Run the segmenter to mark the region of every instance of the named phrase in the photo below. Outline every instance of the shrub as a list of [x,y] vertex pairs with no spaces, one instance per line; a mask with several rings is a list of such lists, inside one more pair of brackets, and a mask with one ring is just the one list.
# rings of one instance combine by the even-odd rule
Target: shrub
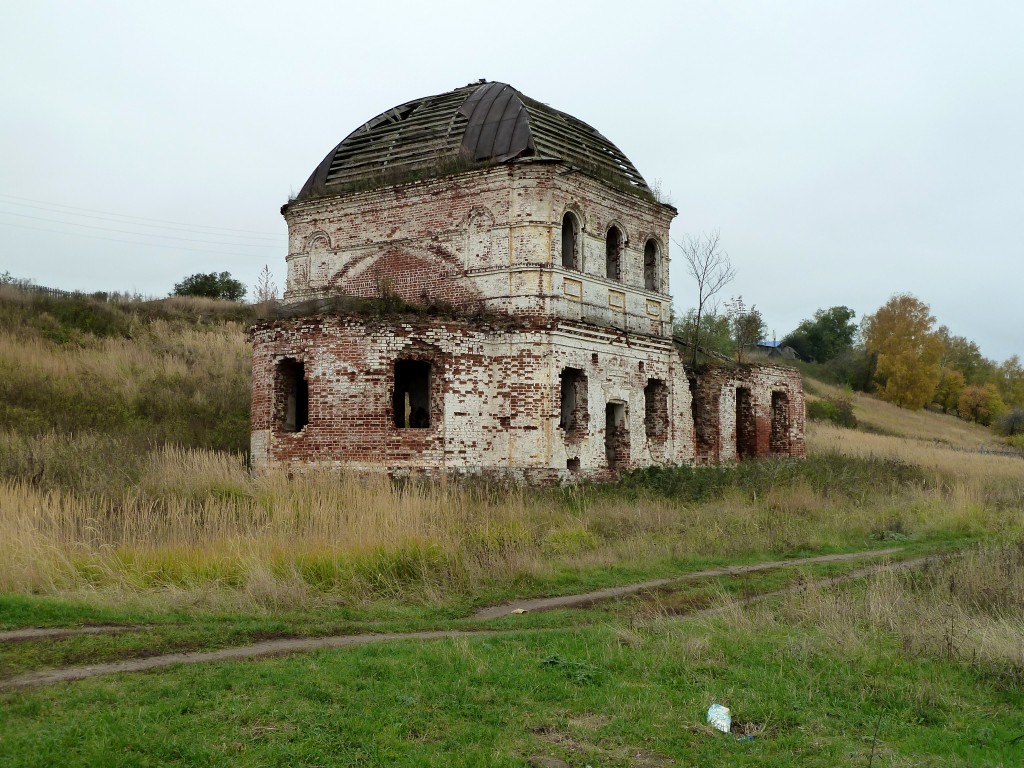
[[809,454],[805,460],[767,459],[730,464],[699,466],[648,467],[624,474],[618,486],[609,486],[605,492],[613,494],[637,495],[638,491],[648,495],[663,496],[694,503],[723,498],[731,491],[760,498],[770,491],[806,486],[826,496],[863,496],[865,487],[884,492],[910,485],[925,485],[925,477],[918,467],[895,460],[876,457],[858,458],[832,453]]
[[996,431],[1000,434],[1009,437],[1020,435],[1024,435],[1024,409],[1020,408],[1013,408],[1001,416],[997,421],[995,427]]
[[827,421],[842,427],[851,428],[856,428],[858,423],[853,411],[853,404],[849,398],[841,397],[828,397],[807,402],[807,418],[816,421]]

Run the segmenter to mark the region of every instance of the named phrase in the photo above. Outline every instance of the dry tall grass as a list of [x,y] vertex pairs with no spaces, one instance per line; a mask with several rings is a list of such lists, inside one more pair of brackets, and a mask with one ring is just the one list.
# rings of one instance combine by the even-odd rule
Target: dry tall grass
[[851,399],[857,419],[864,428],[920,441],[964,449],[1002,449],[1006,447],[988,428],[964,421],[953,415],[904,409],[860,392],[846,391],[838,387],[814,380],[806,382],[809,399],[817,396],[843,397]]
[[[892,534],[984,533],[1021,527],[1021,464],[1017,460],[953,452],[927,437],[896,438],[811,425],[808,443],[812,458],[797,471],[781,462],[718,484],[711,493],[686,496],[653,484],[614,490],[573,489],[540,491],[475,484],[392,483],[384,478],[311,474],[291,482],[285,475],[249,476],[241,453],[206,448],[245,445],[250,351],[232,307],[191,301],[144,304],[37,304],[0,292],[0,360],[0,591],[55,593],[98,589],[133,593],[175,590],[188,599],[204,595],[251,605],[289,605],[323,598],[355,600],[397,594],[428,599],[503,585],[517,578],[557,580],[567,570],[612,566],[650,570],[672,558],[730,556],[864,545]],[[927,467],[925,480],[896,462],[873,464],[865,458],[883,456]]]
[[[1020,493],[1024,493],[1024,459],[1015,456],[995,455],[973,449],[947,445],[918,437],[900,437],[846,429],[828,424],[816,423],[809,426],[807,433],[807,448],[813,452],[835,452],[854,457],[883,457],[902,461],[922,467],[938,478],[957,479],[979,488],[1006,485],[1012,486]],[[1024,496],[1017,499],[1024,502]]]
[[[222,600],[269,608],[329,598],[358,600],[395,595],[424,599],[474,591],[524,577],[553,578],[559,569],[604,566],[649,567],[652,561],[683,557],[727,556],[851,545],[894,530],[904,534],[992,530],[1008,523],[994,508],[923,487],[866,489],[858,500],[828,493],[800,479],[751,492],[737,487],[710,501],[692,505],[670,498],[567,490],[538,493],[524,488],[410,482],[398,485],[381,476],[313,474],[291,481],[285,474],[248,475],[241,455],[164,446],[144,457],[139,481],[74,490],[39,487],[23,479],[0,483],[0,592],[62,593],[97,589],[123,591],[175,590],[190,599],[217,592]],[[30,443],[29,451],[55,450],[62,442],[52,436]],[[84,456],[91,444],[85,440],[70,456]]]
[[865,627],[895,634],[905,652],[980,663],[1011,672],[1018,680],[1024,680],[1024,540],[1011,544],[983,544],[966,551],[930,560],[923,568],[911,571],[886,570],[866,580],[860,589],[819,588],[795,594],[783,603],[779,616],[788,623],[803,623],[820,629],[834,644],[852,651],[865,646]]
[[6,376],[15,378],[14,383],[30,383],[41,379],[58,380],[67,386],[74,385],[84,398],[89,390],[99,388],[120,394],[126,399],[137,398],[140,386],[148,379],[163,377],[186,377],[199,370],[213,381],[236,381],[240,375],[247,382],[247,370],[251,354],[240,323],[228,322],[213,332],[206,329],[185,329],[166,320],[155,320],[137,331],[133,338],[99,338],[86,345],[77,345],[58,348],[37,336],[26,338],[0,334],[0,360],[4,362]]

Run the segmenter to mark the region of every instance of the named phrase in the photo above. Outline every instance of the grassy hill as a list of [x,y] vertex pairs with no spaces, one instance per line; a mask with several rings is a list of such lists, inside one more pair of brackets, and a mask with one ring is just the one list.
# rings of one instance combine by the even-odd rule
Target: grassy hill
[[[1002,529],[1003,510],[1019,501],[1021,460],[974,452],[995,445],[986,430],[937,414],[911,413],[859,394],[852,397],[861,428],[852,430],[811,422],[808,429],[809,456],[805,462],[754,462],[734,468],[662,468],[637,472],[618,485],[535,490],[490,485],[392,484],[385,480],[313,474],[299,484],[278,473],[254,478],[246,471],[250,354],[244,330],[253,310],[236,303],[189,299],[107,302],[81,297],[58,299],[7,288],[0,296],[0,474],[1,530],[0,588],[59,592],[87,587],[133,591],[165,588],[214,589],[247,605],[404,595],[420,599],[437,594],[563,590],[621,579],[627,574],[660,574],[697,559],[789,554],[856,547],[893,533],[935,540]],[[826,385],[808,380],[809,397],[838,394]]]
[[[999,446],[986,430],[939,414],[911,413],[861,395],[851,396],[858,429],[810,422],[807,461],[757,461],[731,467],[657,468],[634,473],[615,485],[535,489],[487,484],[403,483],[341,475],[248,474],[249,351],[244,332],[250,308],[204,301],[104,302],[83,298],[57,300],[3,289],[0,309],[0,628],[108,623],[130,625],[124,633],[0,644],[0,681],[25,671],[235,645],[271,637],[452,628],[502,630],[506,634],[332,651],[286,659],[213,664],[0,695],[0,765],[115,764],[566,765],[1016,765],[1024,760],[1024,470],[1024,460],[982,452]],[[888,547],[896,558],[936,554],[923,568],[864,575],[836,586],[818,582],[854,567],[820,566],[710,578],[581,610],[476,621],[474,608],[526,596],[565,594],[727,564]],[[744,741],[711,731],[702,716],[713,701],[731,705]],[[806,381],[810,397],[842,396],[822,383]]]
[[252,309],[236,303],[180,297],[153,301],[104,301],[84,296],[61,298],[0,286],[0,477],[27,479],[38,487],[113,491],[139,480],[147,454],[163,446],[243,452],[249,444],[250,351],[243,334]]

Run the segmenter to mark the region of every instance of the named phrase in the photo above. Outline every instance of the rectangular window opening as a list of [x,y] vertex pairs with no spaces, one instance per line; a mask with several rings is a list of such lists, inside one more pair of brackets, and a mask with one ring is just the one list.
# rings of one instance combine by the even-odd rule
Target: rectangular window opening
[[614,471],[626,466],[629,460],[629,433],[627,428],[625,404],[620,402],[611,402],[606,405],[605,414],[605,446],[607,463],[609,468]]
[[705,426],[703,418],[700,418],[698,402],[698,383],[696,378],[688,377],[688,381],[690,397],[690,406],[691,418],[693,425],[694,449],[696,458],[707,453]]
[[285,358],[278,363],[275,378],[275,421],[279,429],[285,432],[300,432],[307,426],[309,419],[309,390],[306,378],[304,362],[291,358]]
[[757,454],[756,439],[756,428],[751,393],[749,389],[743,388],[736,388],[736,452],[739,459],[753,458]]
[[649,440],[660,442],[666,440],[668,433],[669,416],[668,401],[668,388],[664,381],[657,379],[649,379],[644,391],[645,401],[645,433]]
[[788,396],[786,392],[772,392],[770,449],[773,454],[782,455],[789,455],[791,451],[790,441]]
[[560,375],[560,418],[559,427],[568,432],[586,432],[589,421],[587,394],[587,377],[581,369],[573,368],[564,368]]
[[430,407],[431,363],[421,360],[396,360],[395,365],[395,382],[393,400],[393,412],[395,426],[399,428],[429,428],[431,424]]

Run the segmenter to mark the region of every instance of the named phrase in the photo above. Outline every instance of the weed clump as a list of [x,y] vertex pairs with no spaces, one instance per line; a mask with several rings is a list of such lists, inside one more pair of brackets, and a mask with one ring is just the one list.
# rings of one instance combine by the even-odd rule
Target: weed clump
[[838,426],[853,429],[857,427],[858,422],[854,412],[853,404],[850,398],[839,396],[830,396],[819,399],[807,400],[807,418],[810,420],[830,422]]
[[769,459],[732,465],[653,467],[636,470],[624,476],[621,482],[622,489],[635,494],[653,494],[692,503],[698,503],[721,498],[732,491],[752,498],[762,497],[770,493],[805,485],[824,496],[856,497],[868,489],[891,492],[907,487],[925,485],[925,476],[919,468],[894,458],[844,456],[836,451],[809,455],[805,460]]

